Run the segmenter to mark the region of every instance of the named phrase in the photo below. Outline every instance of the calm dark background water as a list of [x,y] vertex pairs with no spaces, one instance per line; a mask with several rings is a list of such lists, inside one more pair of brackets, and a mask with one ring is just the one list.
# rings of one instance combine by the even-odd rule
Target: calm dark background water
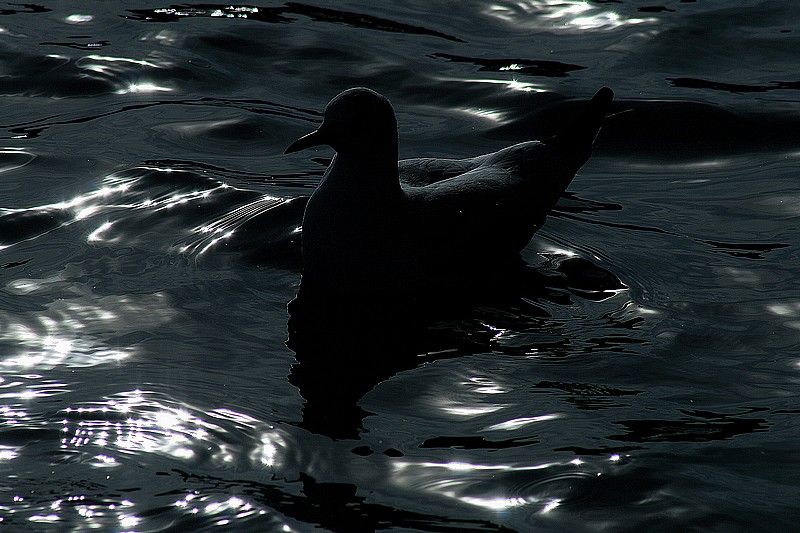
[[[206,531],[456,531],[789,530],[798,528],[800,295],[796,275],[800,208],[799,7],[791,1],[666,0],[656,3],[529,0],[520,2],[279,3],[244,6],[105,2],[0,5],[0,419],[0,526],[3,530]],[[322,328],[290,328],[287,306],[300,285],[296,249],[303,198],[312,191],[332,153],[326,150],[282,156],[287,143],[313,129],[326,102],[341,89],[367,85],[390,97],[398,113],[402,156],[468,156],[553,133],[600,85],[612,86],[618,98],[592,158],[523,256],[532,265],[530,289],[502,304],[476,305],[437,319],[389,322],[357,314],[321,319]]]

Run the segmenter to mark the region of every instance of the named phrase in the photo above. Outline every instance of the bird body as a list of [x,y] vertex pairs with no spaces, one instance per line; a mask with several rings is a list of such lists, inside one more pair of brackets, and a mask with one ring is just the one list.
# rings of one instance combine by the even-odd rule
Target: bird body
[[321,127],[291,144],[286,153],[321,144],[329,144],[337,153],[305,208],[302,229],[303,282],[334,292],[363,295],[397,293],[405,295],[457,286],[476,276],[495,272],[519,260],[519,252],[525,247],[590,154],[592,144],[614,95],[609,89],[600,89],[584,112],[565,132],[548,140],[523,142],[492,153],[465,159],[418,158],[398,161],[396,120],[390,103],[384,97],[364,87],[342,92],[327,105]]

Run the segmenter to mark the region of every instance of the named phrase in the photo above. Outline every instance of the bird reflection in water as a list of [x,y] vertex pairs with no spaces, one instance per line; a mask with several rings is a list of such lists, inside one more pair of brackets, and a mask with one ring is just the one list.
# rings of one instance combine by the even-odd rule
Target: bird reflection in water
[[[537,301],[538,291],[545,286],[536,270],[526,266],[520,255],[592,152],[592,145],[612,105],[613,90],[601,87],[557,135],[544,140],[520,143],[492,153],[466,159],[415,158],[398,161],[398,136],[396,116],[389,100],[369,88],[359,87],[340,92],[325,108],[321,126],[290,144],[287,154],[322,145],[332,147],[337,154],[306,205],[302,225],[303,278],[297,298],[290,304],[289,345],[296,352],[298,361],[289,378],[305,397],[303,424],[310,429],[337,438],[356,438],[365,413],[356,402],[377,383],[427,360],[465,352],[457,343],[439,347],[428,325],[442,319],[460,318],[474,303],[527,308],[525,314],[547,315],[535,305],[519,305]],[[598,279],[613,278],[610,289],[622,289],[620,281],[608,273]]]
[[614,274],[583,258],[569,257],[558,262],[551,273],[522,263],[511,269],[472,283],[467,292],[432,294],[424,299],[394,296],[390,299],[377,297],[350,299],[322,292],[319,288],[302,283],[295,299],[289,303],[289,338],[286,345],[296,353],[296,361],[288,380],[299,389],[305,401],[301,426],[311,431],[337,439],[357,439],[363,428],[364,418],[371,414],[359,406],[359,400],[377,385],[399,373],[436,360],[495,350],[493,342],[497,328],[488,327],[485,339],[452,335],[459,328],[437,327],[442,324],[471,320],[488,310],[517,316],[522,320],[535,321],[547,318],[546,304],[565,305],[571,303],[571,294],[592,300],[603,300],[626,288]]

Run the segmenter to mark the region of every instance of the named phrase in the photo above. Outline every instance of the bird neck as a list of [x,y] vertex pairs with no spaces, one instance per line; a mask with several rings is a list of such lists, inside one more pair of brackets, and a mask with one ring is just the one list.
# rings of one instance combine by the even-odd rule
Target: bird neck
[[380,150],[361,150],[356,153],[345,151],[338,152],[334,158],[324,179],[331,185],[353,191],[354,189],[373,196],[394,196],[402,194],[399,180],[397,148],[387,150],[385,146]]

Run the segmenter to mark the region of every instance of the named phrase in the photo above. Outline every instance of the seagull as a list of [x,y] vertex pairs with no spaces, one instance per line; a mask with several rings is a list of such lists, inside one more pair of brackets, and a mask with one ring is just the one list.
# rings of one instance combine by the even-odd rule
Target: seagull
[[387,98],[368,88],[358,87],[343,91],[327,104],[320,127],[290,144],[286,154],[325,144],[337,152],[306,206],[303,217],[301,239],[303,264],[302,283],[332,294],[357,297],[390,296],[412,297],[442,290],[460,290],[478,280],[502,273],[505,269],[522,261],[520,254],[592,152],[592,146],[613,100],[613,90],[603,86],[589,101],[576,119],[559,134],[542,141],[526,141],[491,153],[463,159],[421,158],[398,160],[398,128],[393,107]]

